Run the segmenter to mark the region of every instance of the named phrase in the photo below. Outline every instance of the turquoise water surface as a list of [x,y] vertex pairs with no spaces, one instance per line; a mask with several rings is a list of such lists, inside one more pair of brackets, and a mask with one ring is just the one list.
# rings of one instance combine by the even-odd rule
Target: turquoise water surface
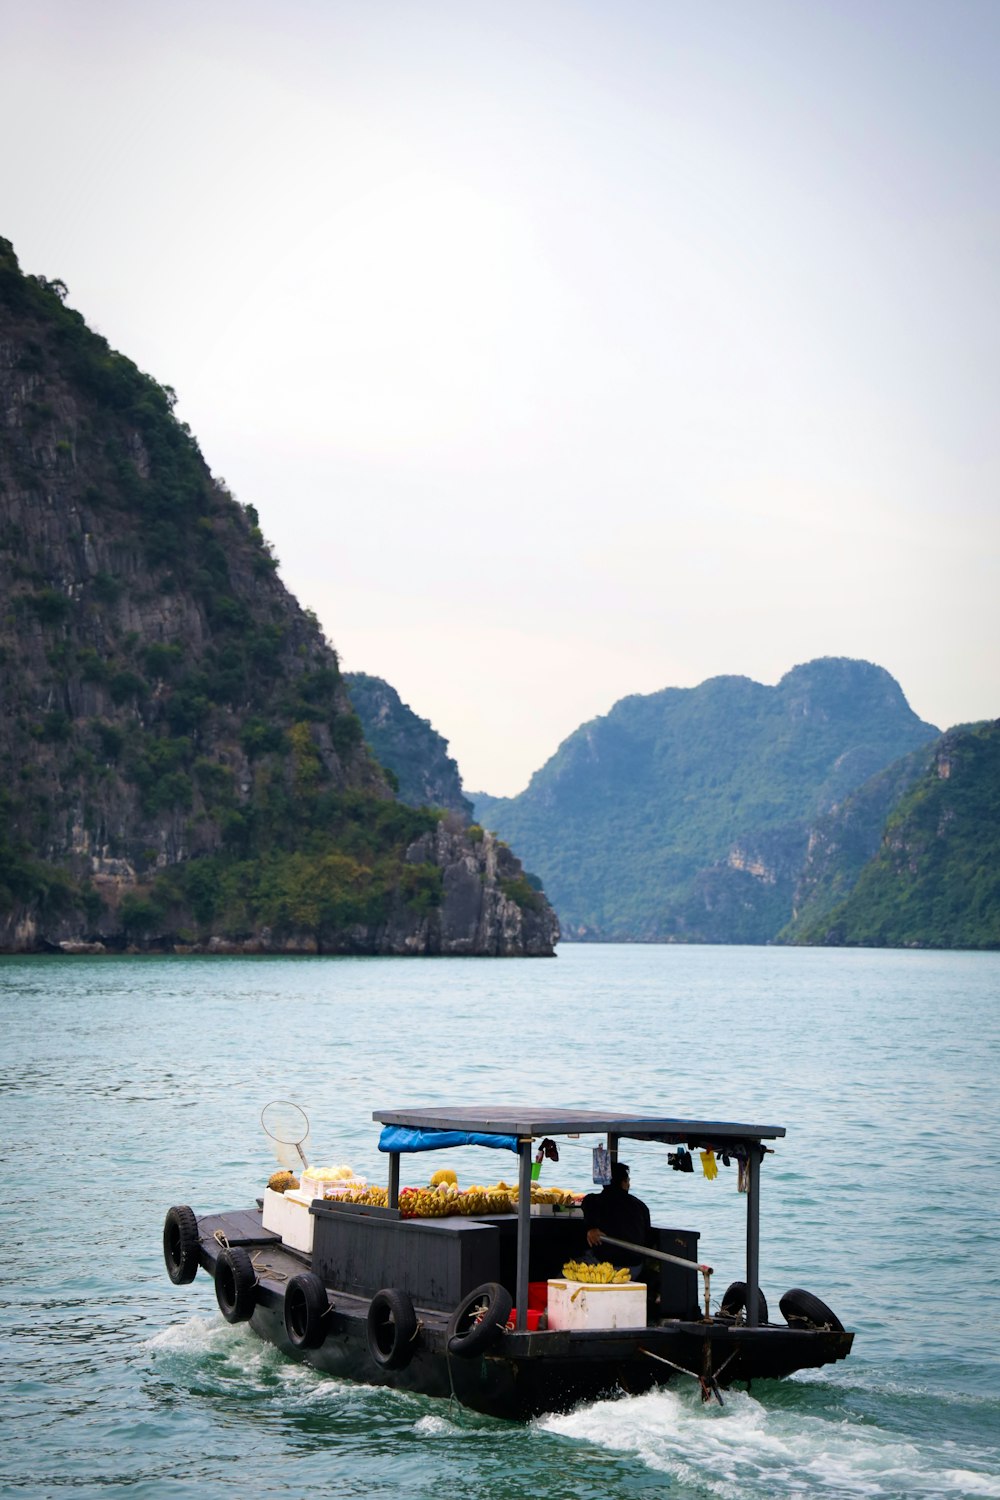
[[[597,946],[562,948],[556,960],[0,958],[4,1215],[1,1493],[20,1496],[284,1496],[669,1497],[1000,1497],[1000,1174],[997,1169],[1000,954]],[[602,1402],[522,1428],[474,1416],[449,1404],[332,1380],[289,1362],[219,1315],[209,1278],[174,1288],[164,1272],[159,1241],[165,1208],[186,1201],[198,1212],[252,1204],[274,1164],[258,1115],[273,1097],[298,1099],[312,1119],[312,1156],[385,1182],[371,1111],[379,1106],[502,1101],[648,1110],[786,1125],[789,1134],[762,1168],[761,1284],[773,1311],[788,1286],[808,1287],[858,1333],[848,1362],[703,1406],[692,1381],[644,1397]],[[660,1221],[701,1229],[700,1252],[717,1267],[715,1293],[743,1275],[745,1200],[724,1168],[716,1181],[664,1171],[662,1147],[629,1145],[632,1185]],[[589,1142],[544,1168],[545,1179],[580,1191],[590,1187]],[[501,1176],[495,1152],[448,1155],[465,1182]],[[409,1176],[424,1181],[428,1157]]]

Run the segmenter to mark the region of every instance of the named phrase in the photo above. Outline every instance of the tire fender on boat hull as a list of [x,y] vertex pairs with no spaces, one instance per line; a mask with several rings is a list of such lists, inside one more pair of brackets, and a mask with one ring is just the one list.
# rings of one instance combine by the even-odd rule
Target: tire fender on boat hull
[[366,1328],[368,1347],[373,1361],[383,1370],[399,1370],[408,1365],[413,1356],[418,1323],[411,1299],[406,1292],[395,1288],[386,1288],[377,1292],[372,1299],[367,1313]]
[[165,1219],[163,1233],[163,1251],[166,1268],[171,1281],[176,1285],[187,1284],[193,1280],[198,1270],[200,1238],[197,1219],[192,1209],[186,1205],[177,1205],[169,1209]]
[[220,1311],[228,1323],[235,1324],[249,1320],[253,1313],[257,1300],[257,1278],[249,1254],[242,1247],[226,1247],[219,1253],[215,1268],[215,1292]]
[[298,1349],[314,1349],[320,1347],[325,1337],[329,1305],[326,1289],[319,1277],[312,1272],[303,1272],[292,1277],[286,1286],[283,1310],[285,1331],[291,1344]]
[[498,1283],[486,1283],[477,1288],[462,1301],[451,1316],[447,1331],[447,1350],[454,1356],[472,1358],[488,1349],[506,1326],[512,1310],[512,1299],[506,1289]]
[[[723,1297],[720,1309],[721,1314],[736,1317],[742,1311],[747,1308],[748,1300],[748,1288],[746,1282],[736,1281],[729,1286]],[[767,1303],[763,1292],[758,1286],[758,1318],[761,1323],[767,1323],[769,1319]]]
[[787,1291],[780,1299],[779,1306],[783,1316],[790,1327],[817,1329],[828,1328],[837,1332],[844,1332],[843,1325],[829,1307],[818,1298],[802,1288],[794,1288]]

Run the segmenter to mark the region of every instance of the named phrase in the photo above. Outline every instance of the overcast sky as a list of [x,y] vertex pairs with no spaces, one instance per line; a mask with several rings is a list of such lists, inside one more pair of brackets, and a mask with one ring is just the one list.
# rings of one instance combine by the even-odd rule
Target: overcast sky
[[212,470],[258,510],[288,587],[317,613],[345,668],[382,675],[450,740],[468,789],[514,794],[572,730],[624,696],[736,672],[772,683],[794,664],[825,654],[867,657],[893,672],[919,715],[939,725],[1000,715],[1000,359],[1000,92],[1000,4],[995,0],[364,0],[0,1],[0,226],[28,271],[62,278],[90,324],[177,394]]

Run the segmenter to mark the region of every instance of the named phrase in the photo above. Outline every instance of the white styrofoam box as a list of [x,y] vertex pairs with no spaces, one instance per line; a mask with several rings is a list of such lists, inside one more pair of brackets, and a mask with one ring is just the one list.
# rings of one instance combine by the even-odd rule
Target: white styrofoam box
[[300,1190],[290,1190],[284,1194],[265,1188],[263,1205],[262,1224],[264,1229],[280,1235],[283,1244],[304,1252],[312,1252],[314,1219],[308,1210],[313,1198]]
[[555,1330],[599,1330],[647,1327],[647,1287],[641,1283],[586,1283],[557,1279],[548,1281],[548,1328]]
[[309,1195],[309,1201],[319,1198],[341,1196],[349,1190],[367,1188],[367,1180],[360,1177],[341,1179],[316,1178],[307,1172],[302,1172],[300,1179],[301,1190]]

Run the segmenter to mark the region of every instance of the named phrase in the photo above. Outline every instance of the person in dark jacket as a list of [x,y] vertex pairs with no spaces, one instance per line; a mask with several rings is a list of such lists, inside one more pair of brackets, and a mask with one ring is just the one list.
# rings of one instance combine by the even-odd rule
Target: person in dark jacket
[[[645,1202],[630,1195],[630,1175],[628,1166],[619,1161],[612,1168],[612,1181],[599,1192],[586,1195],[582,1203],[587,1245],[594,1257],[606,1234],[636,1244],[649,1246],[652,1241],[650,1214]],[[607,1245],[599,1257],[618,1267],[628,1267],[633,1280],[643,1280],[643,1259],[633,1251],[624,1250],[617,1246]]]

